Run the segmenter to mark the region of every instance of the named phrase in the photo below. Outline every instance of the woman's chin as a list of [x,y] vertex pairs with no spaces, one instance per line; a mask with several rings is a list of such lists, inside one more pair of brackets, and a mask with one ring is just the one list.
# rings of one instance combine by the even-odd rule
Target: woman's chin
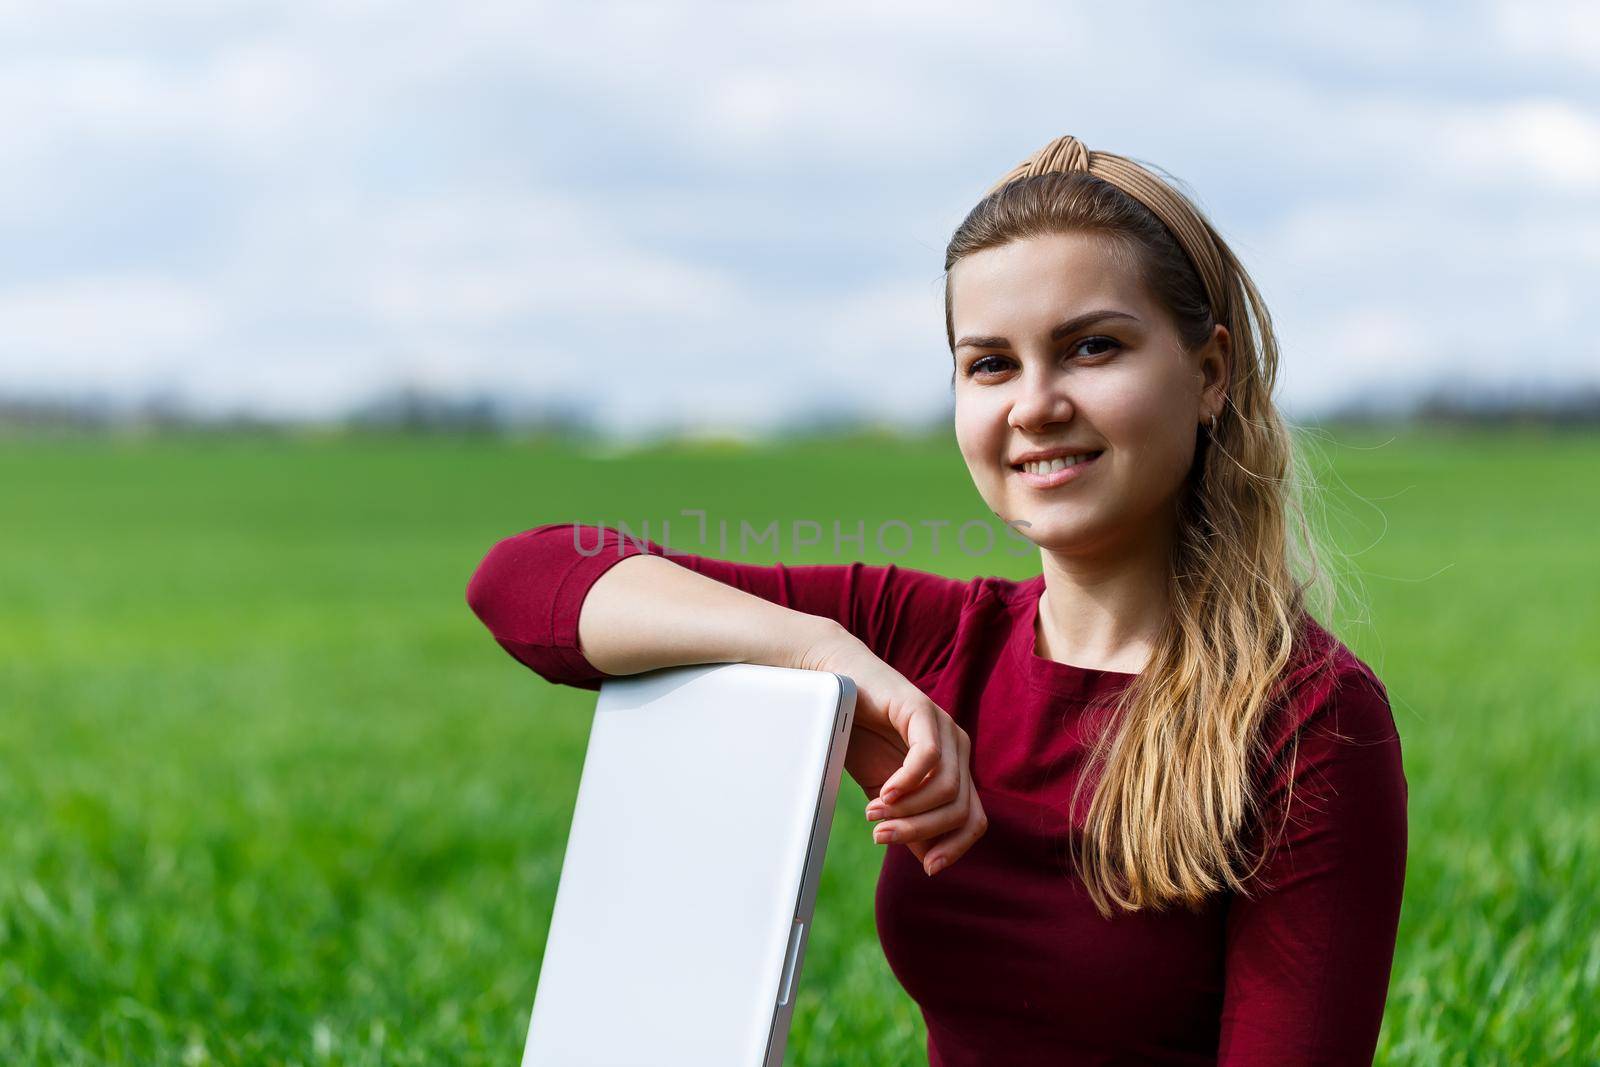
[[1043,550],[1070,554],[1091,550],[1097,541],[1098,525],[1084,515],[1051,515],[1053,509],[1036,507],[1031,509],[1018,509],[1014,512],[1027,522],[1027,539]]

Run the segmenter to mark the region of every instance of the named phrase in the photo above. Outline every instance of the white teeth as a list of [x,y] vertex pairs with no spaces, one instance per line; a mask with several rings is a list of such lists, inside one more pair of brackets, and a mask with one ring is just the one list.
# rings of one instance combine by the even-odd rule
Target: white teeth
[[1089,458],[1089,453],[1071,456],[1059,457],[1044,461],[1028,462],[1023,464],[1023,469],[1029,473],[1044,475],[1058,471],[1085,461]]

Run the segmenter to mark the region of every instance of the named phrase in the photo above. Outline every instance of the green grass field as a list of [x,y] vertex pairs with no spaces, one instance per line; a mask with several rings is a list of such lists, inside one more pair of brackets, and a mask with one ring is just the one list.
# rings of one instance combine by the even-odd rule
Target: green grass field
[[[779,520],[990,519],[951,442],[849,438],[757,450],[677,446],[618,459],[566,444],[429,438],[197,438],[0,442],[0,1056],[0,1064],[513,1064],[519,1059],[585,745],[593,693],[548,686],[496,648],[463,603],[466,578],[494,539],[546,521],[658,523],[693,507],[731,522]],[[1409,880],[1378,1062],[1416,1064],[1600,1062],[1600,613],[1600,437],[1535,433],[1391,435],[1368,430],[1327,436],[1329,524],[1364,576],[1369,617],[1328,620],[1387,683],[1402,735],[1411,802]],[[875,938],[871,904],[879,857],[852,782],[842,794],[792,1033],[788,1064],[888,1067],[925,1063],[921,1017],[891,976]],[[861,558],[972,576],[1037,574],[1037,561],[1005,554],[880,557],[869,542]],[[720,555],[680,519],[672,545]]]

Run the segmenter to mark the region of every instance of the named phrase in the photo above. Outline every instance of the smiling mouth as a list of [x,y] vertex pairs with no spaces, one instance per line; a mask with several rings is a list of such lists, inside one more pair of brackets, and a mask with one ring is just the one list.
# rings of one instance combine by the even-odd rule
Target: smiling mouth
[[1013,471],[1045,476],[1082,464],[1090,462],[1102,455],[1104,450],[1099,450],[1071,456],[1056,457],[1048,460],[1009,465]]

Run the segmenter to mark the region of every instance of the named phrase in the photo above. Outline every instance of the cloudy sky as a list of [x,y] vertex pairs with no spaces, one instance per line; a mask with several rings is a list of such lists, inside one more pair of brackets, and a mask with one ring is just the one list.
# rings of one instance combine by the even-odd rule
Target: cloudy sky
[[1281,397],[1291,414],[1309,415],[1352,396],[1394,396],[1437,383],[1557,385],[1600,382],[1600,9],[1594,3],[1269,4],[895,3],[320,3],[147,0],[138,4],[0,1],[0,395],[134,398],[159,393],[208,410],[320,417],[396,385],[573,406],[621,433],[687,419],[754,429],[830,403],[908,423],[939,416],[949,397],[939,289],[943,244],[995,177],[1060,133],[1158,165],[1182,179],[1251,270],[1276,318],[1286,357]]

